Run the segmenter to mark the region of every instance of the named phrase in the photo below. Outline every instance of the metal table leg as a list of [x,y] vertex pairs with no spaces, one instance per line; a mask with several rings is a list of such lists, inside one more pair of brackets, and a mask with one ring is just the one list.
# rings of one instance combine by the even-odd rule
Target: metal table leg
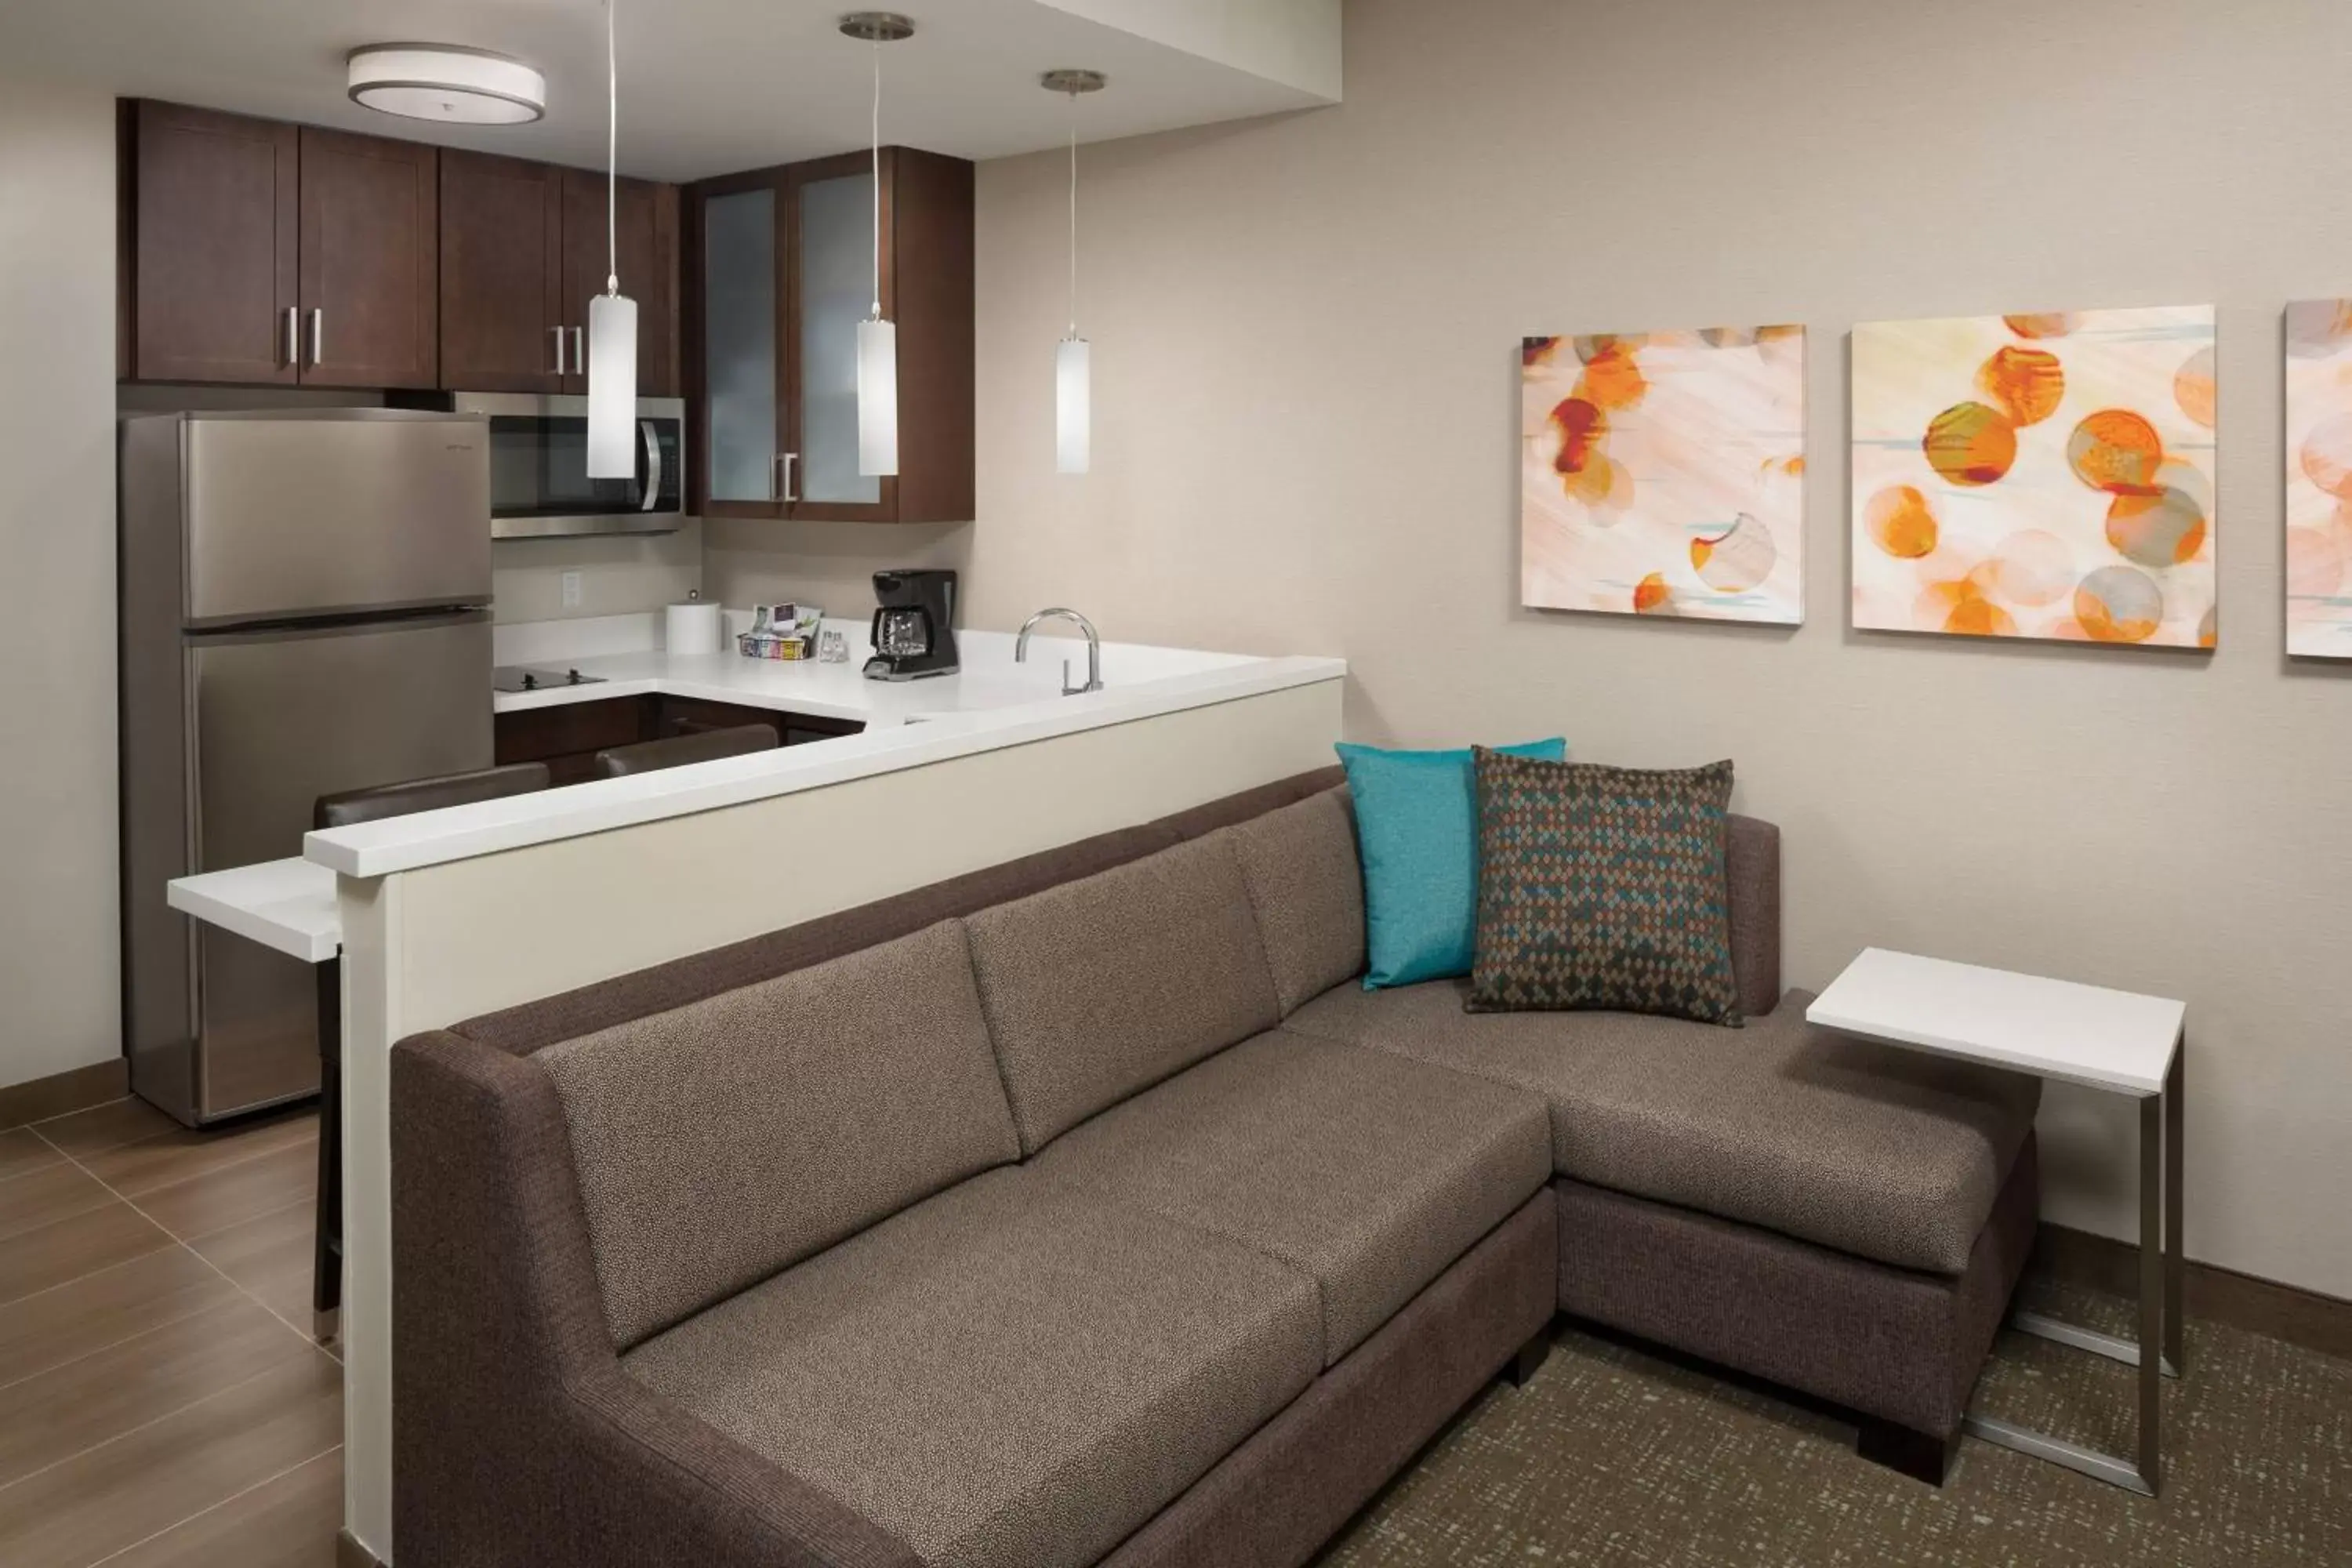
[[[2141,1099],[2139,1120],[2138,1326],[2137,1342],[2033,1313],[2018,1313],[2011,1326],[2029,1333],[2136,1366],[2137,1400],[2136,1463],[1993,1417],[1969,1415],[1962,1430],[1987,1441],[2044,1459],[2148,1497],[2158,1496],[2161,1484],[2160,1407],[2162,1377],[2179,1376],[2182,1360],[2182,1141],[2185,1041],[2177,1045],[2162,1093]],[[2143,1356],[2142,1346],[2155,1347],[2155,1353]]]

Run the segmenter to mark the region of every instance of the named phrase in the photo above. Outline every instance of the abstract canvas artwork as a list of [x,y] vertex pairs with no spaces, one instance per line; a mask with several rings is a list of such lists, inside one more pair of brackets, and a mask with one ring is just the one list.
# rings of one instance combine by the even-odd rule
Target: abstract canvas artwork
[[1786,624],[1802,621],[1805,331],[1798,326],[1761,326],[1615,335],[1526,338],[1522,346],[1521,601],[1529,607]]
[[2214,311],[2201,305],[1862,324],[1853,331],[1852,543],[1853,625],[1864,628],[2208,648],[2216,643]]
[[2285,429],[2285,538],[2287,652],[2293,656],[2352,658],[2352,299],[2294,302],[2286,309]]

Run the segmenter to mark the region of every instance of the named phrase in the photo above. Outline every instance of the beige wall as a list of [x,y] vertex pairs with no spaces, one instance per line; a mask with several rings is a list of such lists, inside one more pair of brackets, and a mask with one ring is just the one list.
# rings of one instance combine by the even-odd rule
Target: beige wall
[[[968,537],[971,619],[1002,626],[1045,601],[1077,605],[1117,638],[1348,657],[1353,735],[1418,743],[1565,731],[1580,756],[1640,765],[1737,759],[1740,805],[1786,826],[1790,980],[1817,988],[1862,944],[1881,943],[2185,996],[2191,1020],[2188,1244],[2196,1257],[2352,1296],[2352,1040],[2341,993],[2352,907],[2352,670],[2286,666],[2281,655],[2279,310],[2289,297],[2352,292],[2352,204],[2344,201],[2352,10],[2280,0],[2202,7],[2131,0],[1986,0],[1957,28],[1945,10],[1871,0],[1662,0],[1644,5],[1350,0],[1343,107],[1087,150],[1081,326],[1095,342],[1097,471],[1078,481],[1051,472],[1051,350],[1064,327],[1064,167],[1053,155],[984,165],[980,184],[982,518]],[[2221,306],[2222,647],[2210,658],[1856,635],[1845,626],[1844,333],[1856,320],[2208,300]],[[1769,321],[1811,325],[1808,624],[1793,632],[1531,614],[1517,606],[1514,343],[1522,335]],[[2053,1091],[2046,1117],[2053,1216],[2120,1232],[2126,1224],[2131,1120],[2094,1097]]]
[[114,106],[107,94],[0,79],[0,692],[4,692],[9,739],[0,752],[0,1088],[106,1059],[120,1054],[114,603]]

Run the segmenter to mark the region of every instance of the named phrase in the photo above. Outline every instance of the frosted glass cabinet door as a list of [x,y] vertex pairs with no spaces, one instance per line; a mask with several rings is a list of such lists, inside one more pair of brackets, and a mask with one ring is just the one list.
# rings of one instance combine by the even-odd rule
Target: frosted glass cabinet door
[[711,196],[704,203],[705,310],[709,492],[711,500],[768,503],[783,500],[778,487],[777,193],[770,187]]
[[856,327],[870,313],[875,293],[875,183],[870,171],[811,181],[799,187],[799,331],[800,500],[815,503],[878,505],[882,500],[881,479],[858,473]]

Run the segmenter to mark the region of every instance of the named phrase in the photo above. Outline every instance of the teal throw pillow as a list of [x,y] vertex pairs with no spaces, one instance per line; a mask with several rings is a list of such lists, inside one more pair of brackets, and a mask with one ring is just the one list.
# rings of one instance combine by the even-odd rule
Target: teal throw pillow
[[[1363,985],[1369,990],[1470,973],[1475,954],[1478,879],[1478,831],[1472,751],[1397,751],[1341,742],[1336,749],[1348,776],[1363,870],[1369,964]],[[1565,759],[1565,739],[1555,738],[1499,749],[1507,755],[1553,762]]]

